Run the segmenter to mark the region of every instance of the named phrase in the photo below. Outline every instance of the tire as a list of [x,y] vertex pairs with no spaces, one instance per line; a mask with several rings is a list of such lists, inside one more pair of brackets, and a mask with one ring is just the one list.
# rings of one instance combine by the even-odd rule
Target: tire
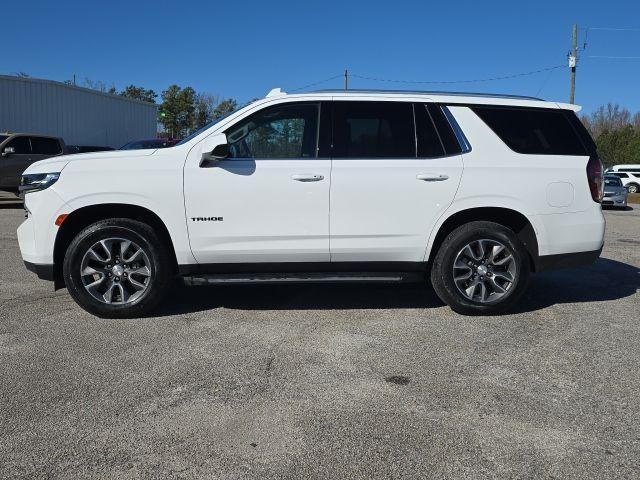
[[69,292],[78,305],[88,312],[102,318],[128,318],[145,316],[157,307],[166,295],[173,279],[172,259],[167,245],[163,242],[149,225],[138,221],[122,218],[115,218],[99,221],[85,228],[75,237],[66,250],[63,265],[63,276]]
[[634,183],[632,183],[627,185],[627,189],[628,193],[638,193],[639,189],[640,191],[640,186]]
[[[434,289],[439,298],[456,312],[465,315],[489,315],[502,312],[512,307],[520,298],[527,286],[530,270],[529,256],[525,247],[512,230],[494,222],[476,221],[462,225],[450,233],[441,245],[433,260],[430,277]],[[485,255],[480,254],[484,248]],[[468,245],[472,250],[467,250]]]

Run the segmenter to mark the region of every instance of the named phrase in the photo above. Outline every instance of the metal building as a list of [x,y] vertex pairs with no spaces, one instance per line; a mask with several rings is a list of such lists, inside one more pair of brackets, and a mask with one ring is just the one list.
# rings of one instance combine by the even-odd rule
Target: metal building
[[58,82],[47,80],[0,75],[0,132],[24,132],[61,137],[68,145],[120,147],[131,140],[156,137],[157,127],[157,105]]

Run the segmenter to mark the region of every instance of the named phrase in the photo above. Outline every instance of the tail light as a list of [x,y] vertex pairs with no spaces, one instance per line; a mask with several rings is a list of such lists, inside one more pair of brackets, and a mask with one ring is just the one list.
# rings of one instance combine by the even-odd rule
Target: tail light
[[603,165],[598,156],[592,155],[589,159],[586,170],[588,182],[592,198],[595,202],[600,203],[602,202],[603,194],[603,182],[604,178],[603,169]]

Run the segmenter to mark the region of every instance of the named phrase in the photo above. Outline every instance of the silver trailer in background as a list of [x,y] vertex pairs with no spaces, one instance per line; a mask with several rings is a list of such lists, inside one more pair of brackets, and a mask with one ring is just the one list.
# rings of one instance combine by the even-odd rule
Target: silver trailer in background
[[60,137],[69,145],[107,146],[117,148],[132,140],[156,137],[157,127],[157,105],[58,82],[47,80],[0,75],[0,132],[23,132]]

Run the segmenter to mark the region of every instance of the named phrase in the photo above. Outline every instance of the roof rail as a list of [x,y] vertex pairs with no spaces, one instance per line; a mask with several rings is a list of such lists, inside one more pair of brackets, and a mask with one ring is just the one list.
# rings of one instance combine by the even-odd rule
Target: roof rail
[[365,89],[351,89],[347,90],[341,89],[325,89],[323,90],[317,90],[310,93],[387,93],[410,94],[426,94],[437,95],[460,96],[495,98],[512,99],[518,99],[544,101],[543,99],[537,97],[520,95],[502,94],[471,92],[428,91],[406,90]]

